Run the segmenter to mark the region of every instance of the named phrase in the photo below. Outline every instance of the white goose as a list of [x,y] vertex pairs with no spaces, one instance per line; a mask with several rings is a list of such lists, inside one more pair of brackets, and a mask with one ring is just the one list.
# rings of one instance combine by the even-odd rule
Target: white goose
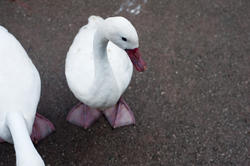
[[126,19],[122,17],[111,17],[104,20],[100,17],[96,16],[91,16],[87,25],[83,26],[75,38],[67,54],[65,72],[68,84],[75,97],[81,101],[81,103],[75,106],[70,112],[67,117],[67,120],[72,123],[82,127],[87,128],[100,116],[102,111],[110,123],[114,128],[135,123],[134,116],[130,109],[121,96],[128,86],[131,79],[133,68],[132,62],[138,71],[144,71],[146,66],[138,50],[139,45],[137,32],[131,23]]
[[[40,96],[41,83],[39,74],[32,62],[23,48],[16,38],[7,31],[4,27],[0,26],[0,142],[5,142],[14,143],[14,146],[16,154],[16,162],[17,166],[43,166],[45,165],[42,159],[36,150],[31,140],[36,141],[36,142],[43,138],[54,130],[54,125],[42,116],[36,113],[36,111]],[[32,132],[31,138],[29,137]]]

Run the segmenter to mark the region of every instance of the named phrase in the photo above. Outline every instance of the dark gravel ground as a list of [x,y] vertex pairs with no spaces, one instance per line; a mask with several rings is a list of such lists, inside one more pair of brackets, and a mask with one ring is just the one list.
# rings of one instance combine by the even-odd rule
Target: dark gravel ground
[[[146,1],[138,0],[134,3],[141,4],[142,10],[140,14],[136,15],[129,13],[125,9],[118,14],[127,17],[135,25],[140,37],[140,48],[143,55],[148,64],[148,70],[144,73],[134,72],[132,82],[125,95],[125,99],[135,113],[137,124],[134,126],[112,129],[103,117],[90,129],[84,130],[70,124],[65,121],[67,113],[72,106],[78,102],[72,95],[67,86],[64,74],[64,64],[67,51],[80,27],[87,23],[88,15],[99,15],[103,17],[113,16],[125,0],[17,0],[13,2],[6,0],[0,0],[0,25],[4,26],[20,40],[40,72],[42,80],[42,94],[38,112],[46,116],[55,124],[57,131],[36,146],[48,166],[171,166],[175,165],[244,166],[250,166],[250,31],[250,0],[244,0],[150,0]],[[0,145],[0,166],[15,166],[15,156],[13,146],[5,143]]]

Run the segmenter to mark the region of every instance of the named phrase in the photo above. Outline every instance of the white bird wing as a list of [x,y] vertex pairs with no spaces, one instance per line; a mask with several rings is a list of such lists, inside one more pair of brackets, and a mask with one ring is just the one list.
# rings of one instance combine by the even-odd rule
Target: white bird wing
[[[0,110],[3,110],[5,106],[9,108],[11,107],[15,107],[15,102],[20,104],[19,107],[23,106],[29,102],[35,105],[38,101],[40,97],[40,78],[38,72],[24,49],[15,37],[2,27],[0,27]],[[28,95],[30,97],[25,98],[24,95]]]
[[96,16],[92,16],[90,17],[89,18],[89,23],[81,28],[75,38],[67,54],[65,70],[67,81],[71,90],[75,95],[76,97],[80,96],[84,96],[87,95],[87,92],[90,87],[92,82],[94,78],[94,70],[93,49],[93,42],[94,34],[98,25],[101,20],[104,20],[100,17]]

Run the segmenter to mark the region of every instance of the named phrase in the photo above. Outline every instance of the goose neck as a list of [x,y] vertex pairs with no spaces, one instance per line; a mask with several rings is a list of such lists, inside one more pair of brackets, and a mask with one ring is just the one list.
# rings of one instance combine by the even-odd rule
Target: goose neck
[[28,132],[26,124],[24,119],[20,114],[16,113],[13,113],[7,117],[8,125],[9,129],[11,133],[13,142],[16,154],[17,166],[23,166],[28,164],[29,165],[36,164],[36,166],[44,166],[44,163],[40,156],[36,150],[30,138],[29,132]]

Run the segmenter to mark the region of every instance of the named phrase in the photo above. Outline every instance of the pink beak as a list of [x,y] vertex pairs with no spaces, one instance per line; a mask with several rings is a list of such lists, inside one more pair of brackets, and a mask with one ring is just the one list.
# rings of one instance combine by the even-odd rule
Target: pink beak
[[136,49],[125,49],[125,50],[130,58],[133,64],[137,70],[137,71],[141,72],[145,71],[146,67],[146,64],[141,57],[141,55],[138,48],[134,48]]

